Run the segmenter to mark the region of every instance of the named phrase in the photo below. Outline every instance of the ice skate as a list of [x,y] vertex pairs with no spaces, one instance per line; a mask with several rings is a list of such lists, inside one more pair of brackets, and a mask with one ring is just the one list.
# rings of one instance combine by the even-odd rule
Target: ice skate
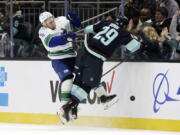
[[116,94],[108,95],[107,96],[106,87],[106,83],[103,81],[95,91],[95,92],[100,99],[101,102],[104,106],[104,110],[107,110],[108,109],[113,105],[118,102],[119,99]]
[[72,111],[71,104],[67,103],[68,104],[63,105],[57,113],[57,114],[59,118],[62,123],[63,124],[64,124],[68,123],[71,119],[72,115]]
[[78,109],[79,108],[76,107],[72,108],[72,116],[71,120],[76,120],[78,118],[77,111],[78,113]]
[[63,125],[64,124],[65,124],[73,120],[77,119],[77,106],[71,101],[69,101],[69,102],[61,107],[59,112],[57,112],[57,114],[59,118]]
[[114,95],[102,95],[100,98],[101,103],[104,105],[104,110],[107,110],[108,109],[113,105],[118,102],[119,99],[116,94],[112,94]]

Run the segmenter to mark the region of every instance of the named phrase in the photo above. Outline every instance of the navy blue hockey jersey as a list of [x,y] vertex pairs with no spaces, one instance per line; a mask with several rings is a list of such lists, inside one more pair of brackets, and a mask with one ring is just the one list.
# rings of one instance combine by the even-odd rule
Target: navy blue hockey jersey
[[93,55],[103,60],[104,62],[107,58],[111,57],[116,48],[122,46],[120,45],[125,45],[128,50],[132,52],[136,51],[137,49],[138,47],[139,49],[140,44],[138,41],[133,38],[129,32],[119,27],[118,23],[115,21],[102,21],[90,26],[89,26],[85,28],[85,33],[94,33],[94,37],[89,40],[87,40],[87,35],[85,38],[85,42],[84,42],[86,50]]

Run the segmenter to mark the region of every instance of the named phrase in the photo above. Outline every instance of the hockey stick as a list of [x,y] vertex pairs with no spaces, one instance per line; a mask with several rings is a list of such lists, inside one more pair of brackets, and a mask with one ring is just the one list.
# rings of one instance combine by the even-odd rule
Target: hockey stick
[[128,60],[128,58],[133,54],[131,54],[127,56],[121,61],[113,67],[104,73],[101,77],[101,78],[108,74],[109,73],[120,65],[127,60]]
[[[101,76],[101,79],[103,77],[113,70],[120,65],[130,57],[133,53],[132,53],[128,55],[121,61],[116,65],[110,69]],[[85,39],[83,40],[87,40],[87,34],[85,34]]]
[[[100,14],[86,20],[82,21],[82,25],[88,22],[98,18],[99,17],[104,16],[102,15],[108,14],[108,13],[118,9],[116,6],[115,8],[113,8]],[[85,28],[82,29],[77,31],[74,33],[79,33],[83,31],[84,29]]]

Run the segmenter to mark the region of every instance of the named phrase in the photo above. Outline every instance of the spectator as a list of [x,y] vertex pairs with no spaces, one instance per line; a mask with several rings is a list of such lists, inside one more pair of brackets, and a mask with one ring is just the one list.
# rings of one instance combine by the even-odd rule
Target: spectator
[[4,25],[4,15],[1,11],[0,13],[0,33],[4,33],[5,32],[3,27]]
[[142,27],[148,26],[152,26],[153,24],[151,17],[151,13],[149,9],[145,8],[143,8],[142,10],[141,8],[140,15],[139,22],[137,27],[139,27],[137,28],[142,30],[144,28]]
[[[135,8],[133,4],[133,0],[125,0],[124,11],[124,15],[129,19],[138,18],[139,17],[139,13],[138,9]],[[120,10],[122,7],[122,5],[120,5]],[[122,13],[119,14],[122,16]]]
[[180,0],[176,0],[176,1],[180,7]]
[[173,54],[171,58],[171,59],[176,60],[180,60],[180,37],[177,41],[177,46],[176,50]]
[[170,25],[170,29],[169,32],[170,30],[170,35],[171,35],[173,39],[177,39],[180,35],[179,36],[180,32],[180,9],[179,12],[178,10],[174,16],[173,17]]
[[105,16],[105,20],[116,20],[116,18],[115,13],[110,13],[106,15]]
[[160,5],[161,7],[165,7],[168,11],[168,18],[172,18],[174,14],[175,14],[178,9],[179,11],[179,8],[178,3],[174,0],[162,0],[162,3]]
[[167,59],[166,60],[171,58],[173,51],[176,47],[175,48],[176,43],[175,45],[172,39],[171,41],[171,37],[169,35],[168,28],[166,27],[162,29],[161,36],[161,40],[160,38],[161,42],[161,50],[163,58],[163,59]]
[[144,46],[143,52],[141,54],[144,58],[145,59],[153,60],[162,59],[162,57],[159,41],[160,41],[160,37],[158,35],[156,31],[153,27],[147,26],[145,27],[144,27],[142,32],[140,34],[141,41]]
[[[30,27],[30,25],[29,26],[24,23],[23,18],[22,12],[18,3],[14,3],[13,16],[13,29],[14,45],[14,53],[15,57],[26,57],[31,54],[29,54],[29,50],[32,46],[30,44],[31,34],[27,34],[32,32],[28,32],[28,27]],[[10,32],[10,22],[9,18],[10,14],[10,3],[7,3],[5,8],[6,12],[6,14],[5,29],[6,29],[9,34]],[[30,28],[29,29],[31,30]]]
[[155,18],[153,26],[156,30],[159,35],[161,34],[163,28],[167,27],[169,30],[170,22],[171,24],[171,19],[167,19],[168,15],[168,10],[166,8],[162,7],[161,7],[157,9],[155,14]]
[[167,60],[171,59],[175,59],[175,57],[174,57],[176,54],[177,42],[174,40],[165,40],[162,44],[162,53],[163,59]]
[[[173,43],[175,44],[172,44],[174,48],[173,47],[173,52],[171,58],[172,59],[176,60],[180,60],[180,10],[178,11],[177,11],[175,15],[173,17],[170,27],[170,34],[173,41],[176,41],[174,42]],[[171,43],[172,43],[172,42],[169,42]]]
[[136,9],[140,10],[139,11],[143,8],[148,8],[150,11],[152,15],[154,15],[156,10],[157,4],[157,0],[133,0],[133,3]]

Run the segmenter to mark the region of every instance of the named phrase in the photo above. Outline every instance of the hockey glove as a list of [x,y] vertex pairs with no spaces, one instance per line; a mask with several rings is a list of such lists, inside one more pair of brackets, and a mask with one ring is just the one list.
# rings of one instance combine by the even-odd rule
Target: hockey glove
[[78,15],[77,15],[75,11],[69,11],[66,17],[67,17],[67,18],[74,27],[80,27],[81,23],[81,21]]
[[65,36],[68,42],[70,42],[74,41],[77,36],[74,32],[68,32]]

